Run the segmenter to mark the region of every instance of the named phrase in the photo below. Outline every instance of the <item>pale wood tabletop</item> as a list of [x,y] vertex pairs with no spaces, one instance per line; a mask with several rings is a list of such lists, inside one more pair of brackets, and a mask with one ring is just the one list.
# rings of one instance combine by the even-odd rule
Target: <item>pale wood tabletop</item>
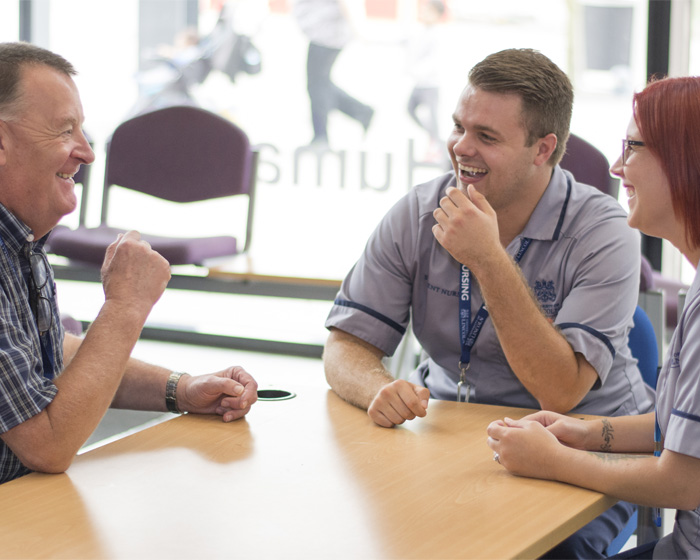
[[298,283],[339,288],[342,280],[350,269],[353,263],[339,263],[323,255],[310,257],[306,251],[302,254],[275,255],[273,259],[265,255],[240,255],[208,267],[208,276],[214,278],[224,278],[244,280],[264,281],[280,283]]
[[484,430],[490,421],[504,416],[521,417],[527,410],[431,400],[427,416],[390,430],[374,425],[365,412],[342,401],[330,390],[299,386],[295,399],[257,403],[246,419],[224,425],[218,417],[189,415],[178,417],[77,457],[65,475],[33,474],[0,486],[0,558],[349,558],[353,559],[450,558],[526,558],[540,555],[613,504],[615,500],[590,491],[563,484],[514,477],[493,461]]

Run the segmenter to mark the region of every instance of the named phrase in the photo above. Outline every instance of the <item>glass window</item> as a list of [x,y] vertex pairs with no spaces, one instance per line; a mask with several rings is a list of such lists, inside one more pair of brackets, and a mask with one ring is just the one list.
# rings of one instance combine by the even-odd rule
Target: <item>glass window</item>
[[[200,105],[237,122],[261,148],[254,251],[267,254],[324,255],[338,275],[342,275],[359,255],[369,234],[389,207],[412,186],[448,169],[444,140],[450,128],[452,111],[471,67],[488,54],[508,47],[532,47],[548,55],[570,75],[577,89],[572,131],[598,146],[612,162],[616,157],[631,111],[631,95],[645,80],[647,4],[645,0],[505,0],[479,3],[468,0],[445,0],[444,14],[427,15],[424,0],[369,0],[352,2],[355,34],[344,44],[341,30],[331,34],[329,24],[295,18],[294,0],[43,0],[50,22],[45,33],[34,40],[66,56],[80,71],[78,82],[86,114],[86,128],[95,143],[97,158],[93,171],[88,221],[93,224],[99,219],[99,196],[105,141],[118,122],[146,106],[175,98]],[[307,79],[310,33],[315,39],[343,45],[338,54],[316,49],[313,68],[322,77],[323,64],[328,65],[335,93],[344,96],[342,109],[329,111],[326,136],[316,143]],[[211,221],[226,224],[227,216],[215,216]],[[135,212],[131,202],[123,211]]]
[[20,0],[0,0],[0,38],[4,41],[15,41],[19,39],[19,8]]

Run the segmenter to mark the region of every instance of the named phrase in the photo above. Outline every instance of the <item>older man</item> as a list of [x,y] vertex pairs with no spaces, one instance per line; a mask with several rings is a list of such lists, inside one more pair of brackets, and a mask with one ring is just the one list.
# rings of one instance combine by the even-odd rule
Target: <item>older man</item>
[[129,358],[147,317],[168,284],[170,276],[169,264],[133,231],[119,237],[108,249],[102,270],[105,303],[84,339],[63,332],[56,304],[53,275],[42,246],[52,228],[77,206],[73,177],[82,165],[90,164],[95,157],[82,131],[83,113],[71,63],[51,52],[26,43],[0,43],[0,476],[3,483],[33,471],[55,473],[64,471],[109,407],[178,412],[216,413],[228,422],[246,415],[257,396],[255,380],[241,367],[231,367],[210,375],[193,377]]

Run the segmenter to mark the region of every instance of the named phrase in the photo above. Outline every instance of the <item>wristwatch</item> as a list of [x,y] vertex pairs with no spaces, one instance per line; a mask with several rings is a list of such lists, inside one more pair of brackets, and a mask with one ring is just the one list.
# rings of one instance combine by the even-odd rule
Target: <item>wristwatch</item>
[[169,377],[166,384],[165,399],[167,411],[178,414],[182,413],[177,406],[177,400],[176,393],[178,384],[181,377],[188,374],[184,372],[172,372]]

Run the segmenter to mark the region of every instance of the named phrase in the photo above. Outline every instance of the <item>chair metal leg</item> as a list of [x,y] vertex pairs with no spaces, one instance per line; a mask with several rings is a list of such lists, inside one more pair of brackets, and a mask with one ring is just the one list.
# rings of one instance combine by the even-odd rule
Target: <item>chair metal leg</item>
[[[655,518],[656,513],[654,508],[638,506],[637,546],[660,539],[663,535],[663,528],[656,525]],[[661,510],[661,515],[663,515],[663,510]]]

